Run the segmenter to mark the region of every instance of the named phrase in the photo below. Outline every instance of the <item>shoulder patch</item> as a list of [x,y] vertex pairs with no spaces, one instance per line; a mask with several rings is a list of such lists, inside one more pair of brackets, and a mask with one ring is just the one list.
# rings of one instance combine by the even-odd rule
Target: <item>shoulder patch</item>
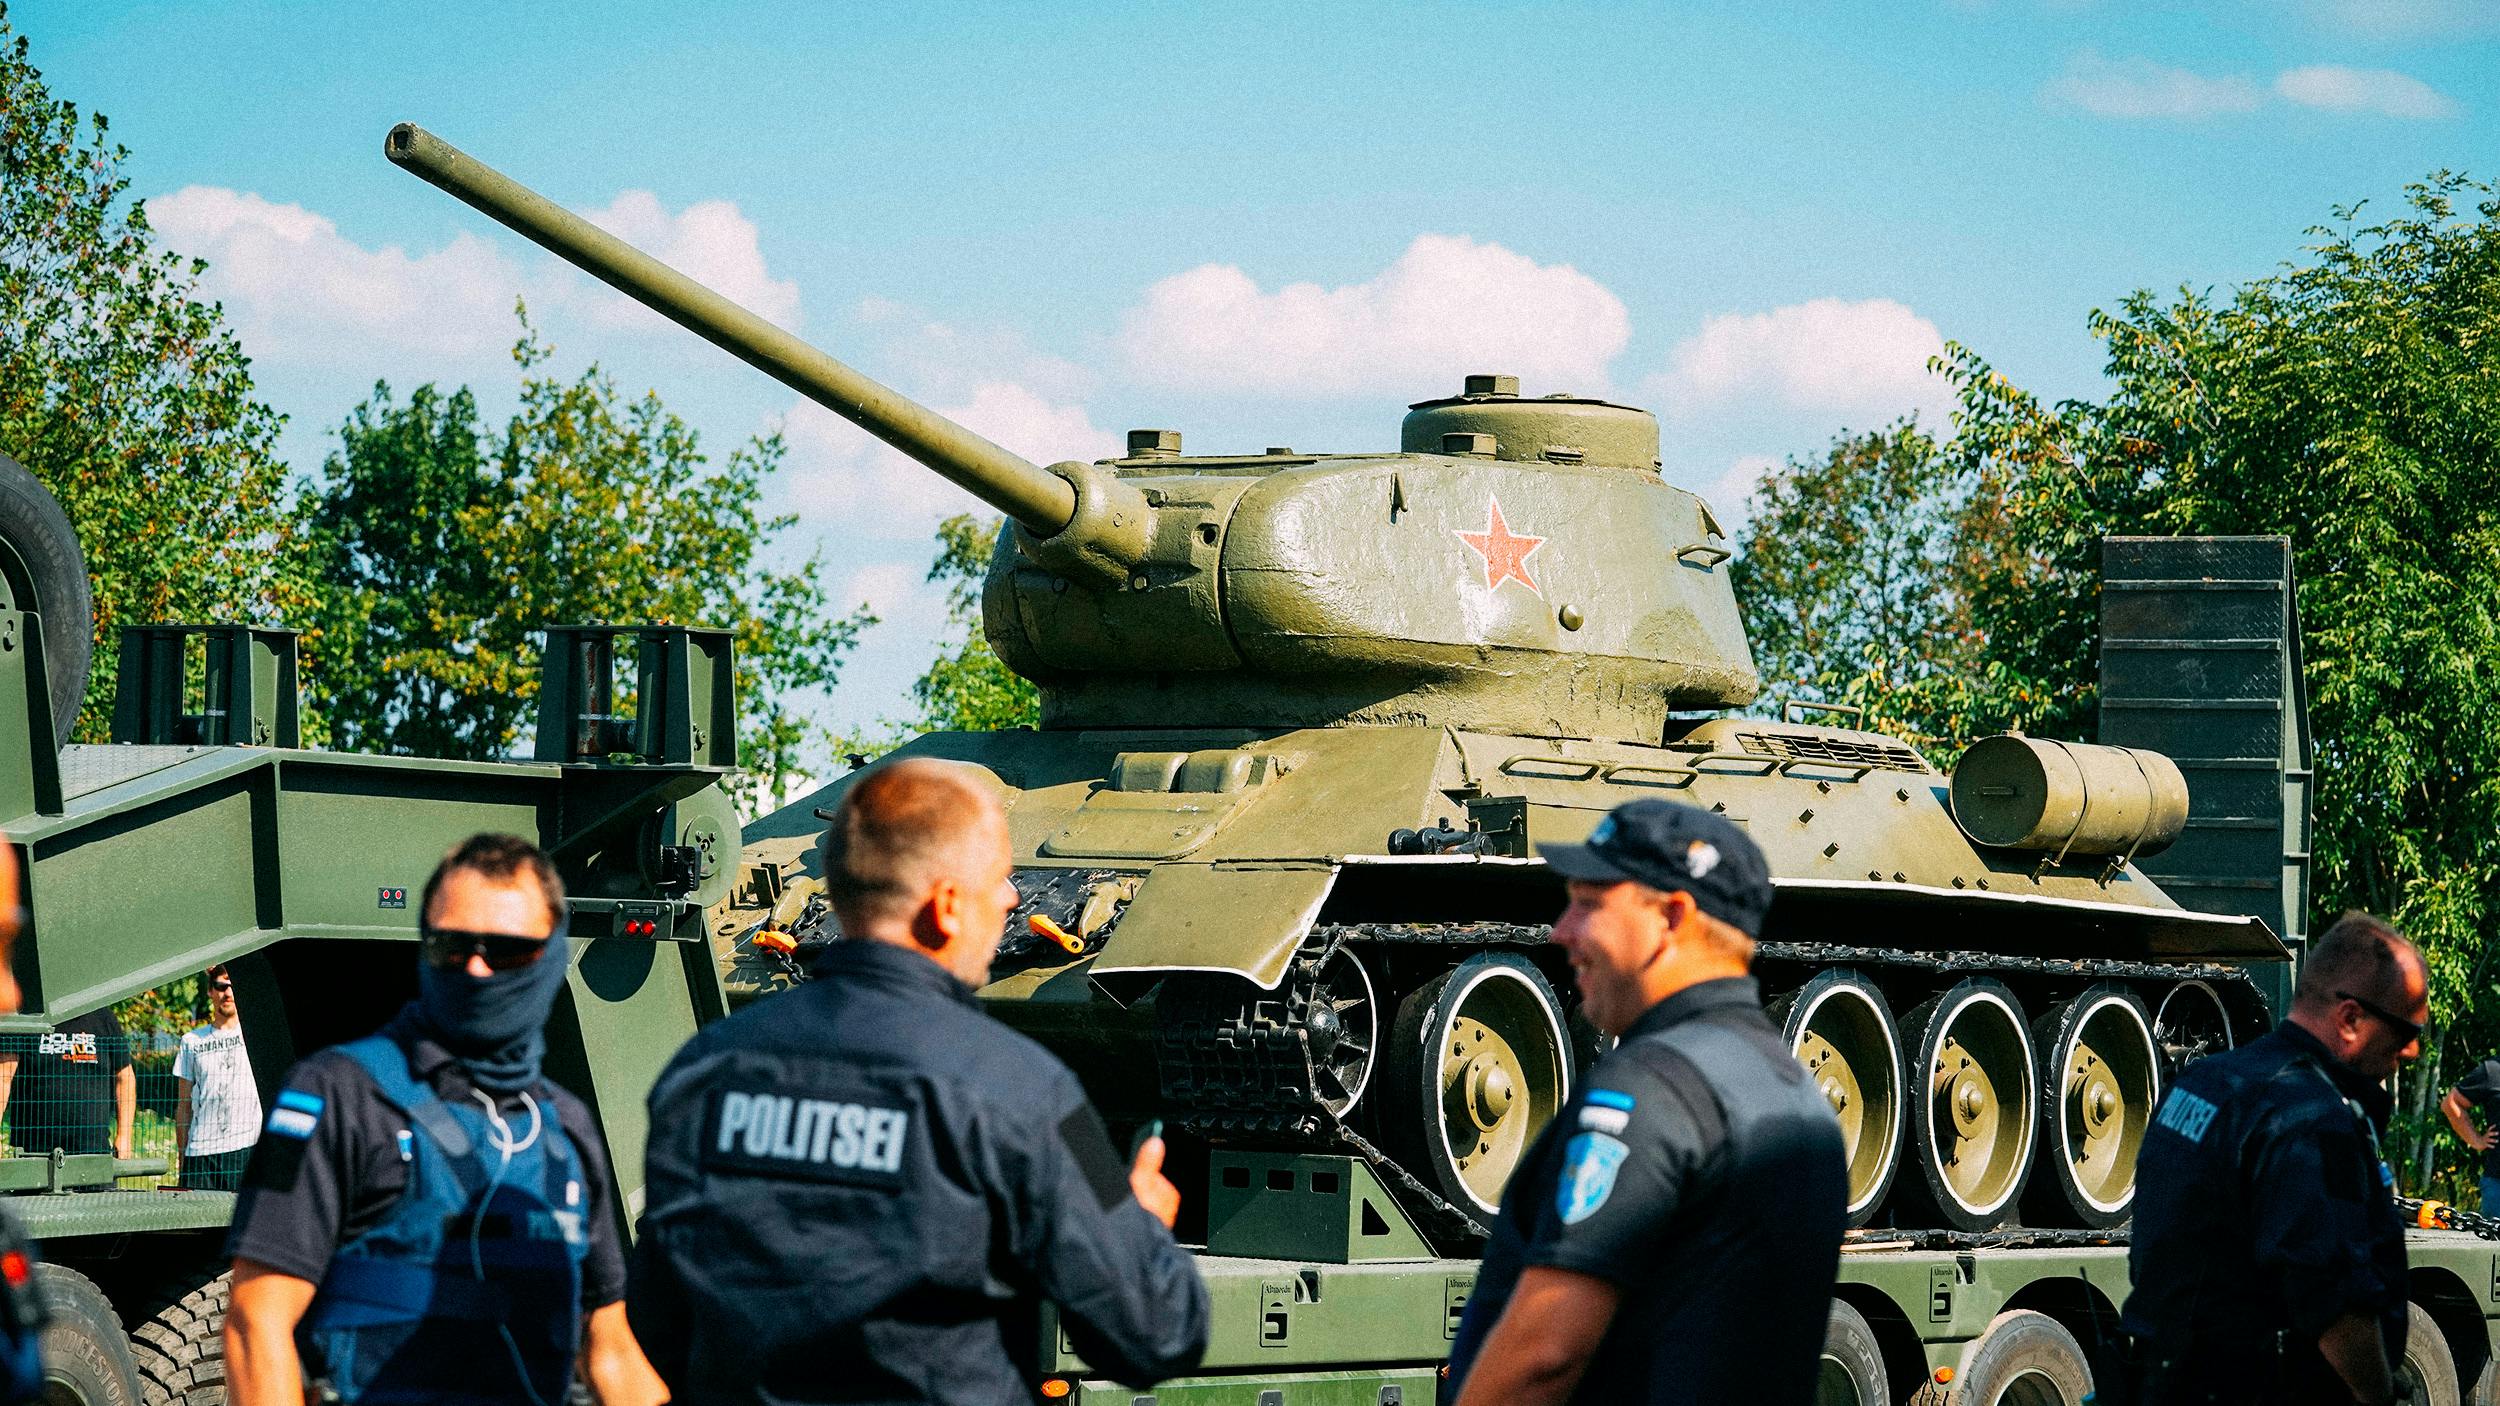
[[769,1088],[715,1088],[707,1096],[699,1160],[706,1171],[742,1173],[807,1180],[850,1182],[889,1187],[900,1186],[902,1165],[914,1118],[909,1110],[874,1103],[813,1096]]
[[1609,1198],[1629,1149],[1624,1142],[1602,1133],[1588,1132],[1575,1136],[1566,1144],[1564,1165],[1556,1184],[1556,1209],[1565,1225],[1576,1224],[1594,1214]]
[[326,1106],[325,1101],[319,1096],[290,1088],[281,1090],[267,1119],[266,1130],[269,1134],[301,1140],[310,1138]]
[[2179,1135],[2192,1143],[2200,1143],[2220,1109],[2215,1104],[2201,1096],[2182,1088],[2174,1088],[2163,1102],[2156,1120],[2157,1125]]

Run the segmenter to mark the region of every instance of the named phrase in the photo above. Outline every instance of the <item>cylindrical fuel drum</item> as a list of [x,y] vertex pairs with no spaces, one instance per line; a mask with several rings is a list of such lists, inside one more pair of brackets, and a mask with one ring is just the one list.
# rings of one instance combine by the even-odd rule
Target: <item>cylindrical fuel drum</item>
[[1980,740],[1969,748],[1951,774],[1951,797],[1956,821],[1972,842],[1989,847],[2040,851],[2067,856],[2148,855],[2167,847],[2183,829],[2189,806],[2188,787],[2177,765],[2161,753],[2140,749],[2071,743],[2004,734]]

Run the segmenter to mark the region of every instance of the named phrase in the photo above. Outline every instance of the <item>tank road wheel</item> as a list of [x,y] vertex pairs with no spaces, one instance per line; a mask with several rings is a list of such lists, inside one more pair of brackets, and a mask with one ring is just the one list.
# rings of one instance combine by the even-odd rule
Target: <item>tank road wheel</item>
[[1783,1037],[1793,1054],[1804,1064],[1840,1120],[1848,1162],[1848,1225],[1859,1226],[1871,1218],[1889,1192],[1898,1169],[1902,1119],[1900,1034],[1888,1005],[1872,981],[1859,971],[1843,968],[1822,972],[1786,1000],[1782,1015]]
[[2041,1158],[2049,1173],[2033,1182],[2034,1199],[2057,1217],[2089,1228],[2110,1228],[2129,1216],[2134,1191],[2136,1156],[2159,1096],[2159,1061],[2150,1018],[2136,996],[2112,982],[2092,986],[2042,1019],[2033,1033],[2042,1071],[2040,1117],[2043,1130]]
[[1947,1228],[1976,1232],[1997,1225],[2018,1201],[2027,1179],[2035,1139],[2037,1079],[2024,1015],[2012,992],[1991,979],[1965,979],[1911,1013],[1904,1026],[1915,1033],[1910,1147],[1918,1168],[1908,1192],[1941,1217]]
[[2230,1020],[2219,993],[2209,984],[2198,979],[2179,983],[2164,994],[2153,1020],[2155,1039],[2164,1059],[2165,1080],[2199,1057],[2230,1050],[2234,1044]]
[[1997,1314],[1984,1332],[1965,1347],[1946,1399],[1955,1406],[2079,1406],[2092,1395],[2093,1379],[2086,1355],[2074,1335],[2049,1315],[2027,1309]]
[[1309,984],[1298,984],[1293,996],[1297,1008],[1292,1014],[1308,1035],[1319,1101],[1333,1113],[1344,1115],[1363,1097],[1372,1075],[1379,1043],[1377,998],[1368,972],[1352,953],[1341,948],[1328,955]]
[[1886,1406],[1890,1399],[1887,1374],[1879,1342],[1863,1314],[1846,1302],[1836,1299],[1831,1304],[1814,1397],[1815,1406]]
[[1395,1139],[1413,1150],[1418,1174],[1436,1193],[1478,1218],[1490,1220],[1506,1183],[1535,1137],[1569,1098],[1571,1066],[1562,1007],[1551,986],[1530,962],[1510,954],[1480,954],[1420,986],[1402,1002],[1395,1030],[1389,1075],[1396,1099],[1382,1115],[1406,1134]]
[[39,1400],[46,1406],[141,1406],[144,1400],[124,1328],[107,1298],[91,1280],[61,1265],[46,1263],[37,1266],[37,1287],[51,1320],[40,1337],[45,1381]]

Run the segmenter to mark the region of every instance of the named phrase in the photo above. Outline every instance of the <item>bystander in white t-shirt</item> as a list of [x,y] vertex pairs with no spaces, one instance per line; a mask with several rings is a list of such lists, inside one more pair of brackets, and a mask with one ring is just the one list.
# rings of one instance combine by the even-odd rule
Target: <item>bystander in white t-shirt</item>
[[247,1054],[239,1020],[223,1029],[204,1024],[184,1035],[172,1070],[177,1078],[191,1080],[192,1113],[186,1152],[194,1156],[210,1156],[249,1147],[257,1140],[262,1120],[262,1106]]

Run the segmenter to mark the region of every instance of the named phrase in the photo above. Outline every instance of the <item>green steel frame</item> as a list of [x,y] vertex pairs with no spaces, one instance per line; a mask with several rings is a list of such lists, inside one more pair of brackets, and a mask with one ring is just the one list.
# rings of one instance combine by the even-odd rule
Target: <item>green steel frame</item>
[[[113,744],[52,749],[32,613],[0,611],[0,826],[22,863],[28,920],[14,957],[26,1004],[0,1030],[42,1030],[222,961],[233,964],[255,1070],[267,1093],[297,1055],[369,1027],[413,990],[416,925],[423,882],[446,849],[478,830],[505,830],[533,838],[553,857],[573,896],[574,972],[551,1028],[550,1071],[591,1102],[609,1136],[621,1212],[639,1204],[644,1095],[670,1052],[727,1006],[705,939],[704,908],[726,895],[736,815],[724,785],[736,764],[732,654],[727,633],[678,627],[591,626],[551,629],[535,762],[473,762],[318,752],[289,745],[299,738],[292,633],[235,626],[141,626],[126,633]],[[0,1181],[39,1238],[222,1225],[232,1198],[197,1192],[43,1195],[150,1168],[109,1158],[0,1159]]]

